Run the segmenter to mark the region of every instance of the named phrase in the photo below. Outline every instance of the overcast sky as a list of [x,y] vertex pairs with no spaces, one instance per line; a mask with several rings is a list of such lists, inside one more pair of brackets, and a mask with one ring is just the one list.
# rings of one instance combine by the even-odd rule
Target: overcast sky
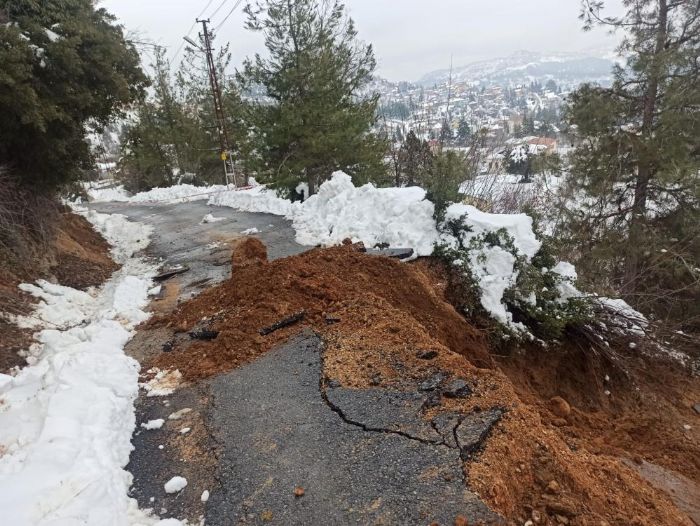
[[[392,80],[415,80],[431,70],[448,68],[451,54],[456,67],[473,61],[507,55],[517,50],[571,52],[614,48],[616,39],[602,30],[584,33],[578,17],[580,0],[345,0],[348,11],[356,23],[360,38],[374,45],[379,75]],[[197,16],[210,0],[101,0],[99,4],[112,12],[128,30],[138,30],[142,35],[168,47],[172,56]],[[218,31],[219,39],[230,41],[236,65],[246,56],[262,50],[262,38],[243,29],[244,16],[241,8],[248,0],[243,0],[241,5]],[[220,24],[237,0],[213,0],[204,13],[208,17],[223,3],[218,13],[211,17],[214,25]],[[608,8],[612,14],[620,9],[621,0],[607,0]]]

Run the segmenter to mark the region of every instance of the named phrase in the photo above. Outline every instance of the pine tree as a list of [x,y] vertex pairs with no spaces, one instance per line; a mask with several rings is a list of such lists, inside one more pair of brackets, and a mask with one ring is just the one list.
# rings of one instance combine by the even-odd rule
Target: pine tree
[[399,152],[399,161],[401,177],[401,182],[403,186],[411,186],[420,185],[428,176],[433,164],[434,157],[427,142],[422,140],[417,137],[412,129],[407,135],[404,143],[403,143]]
[[466,119],[462,118],[459,123],[457,133],[457,137],[461,144],[465,145],[471,136],[471,129],[469,124]]
[[125,106],[141,96],[147,80],[140,68],[138,54],[134,46],[125,40],[121,27],[115,24],[115,18],[103,9],[96,9],[91,0],[50,0],[39,2],[32,0],[0,0],[0,114],[0,164],[10,167],[23,183],[38,191],[51,191],[61,184],[75,179],[92,166],[92,158],[85,134],[88,125],[98,131]]
[[587,29],[600,24],[625,32],[620,51],[627,59],[626,67],[616,67],[612,87],[585,85],[571,95],[568,117],[583,142],[573,157],[572,181],[596,203],[580,213],[577,219],[591,238],[589,249],[608,265],[599,271],[601,275],[610,275],[625,293],[636,295],[643,288],[656,285],[661,278],[654,270],[661,266],[653,261],[659,252],[651,247],[677,238],[677,251],[684,247],[683,261],[674,272],[685,275],[683,289],[688,290],[687,283],[698,280],[692,268],[697,267],[700,251],[697,241],[699,220],[700,120],[700,2],[688,0],[624,0],[626,11],[621,17],[604,17],[603,1],[583,0],[582,18]]
[[616,208],[627,228],[629,242],[625,264],[628,281],[632,282],[639,269],[639,260],[650,203],[659,203],[680,199],[696,201],[698,197],[698,183],[700,131],[700,75],[697,64],[700,57],[700,6],[696,1],[664,0],[630,0],[626,1],[627,13],[621,17],[602,17],[603,2],[584,0],[583,18],[588,28],[598,24],[623,29],[626,33],[620,51],[629,56],[627,68],[616,68],[614,84],[609,88],[586,85],[572,95],[569,117],[581,136],[593,139],[577,150],[575,161],[576,177],[587,191],[621,205]]
[[372,47],[358,42],[354,23],[347,17],[343,4],[337,0],[326,2],[315,0],[268,0],[254,7],[246,6],[247,28],[263,34],[268,52],[267,58],[257,55],[246,63],[241,79],[247,87],[258,85],[264,87],[267,101],[257,105],[253,125],[260,142],[257,149],[260,156],[260,172],[269,176],[278,187],[293,188],[300,181],[308,182],[311,194],[334,170],[345,170],[358,182],[384,177],[386,170],[381,161],[387,145],[369,131],[376,120],[378,95],[362,96],[361,91],[371,79],[376,65]]

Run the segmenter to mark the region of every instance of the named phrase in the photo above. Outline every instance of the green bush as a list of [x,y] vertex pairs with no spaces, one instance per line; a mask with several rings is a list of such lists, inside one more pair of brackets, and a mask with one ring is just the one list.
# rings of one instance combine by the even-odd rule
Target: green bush
[[500,324],[503,336],[512,337],[527,334],[518,329],[518,323],[524,325],[532,336],[547,341],[560,338],[568,326],[583,324],[591,320],[592,313],[587,300],[581,297],[562,298],[561,287],[572,280],[552,270],[556,264],[550,244],[545,240],[536,255],[530,259],[518,252],[513,239],[505,229],[493,230],[475,236],[465,235],[474,232],[468,222],[468,215],[457,218],[450,218],[440,223],[441,241],[435,245],[434,255],[455,268],[461,279],[459,285],[464,292],[461,296],[464,301],[457,306],[465,315],[487,314],[480,302],[481,290],[472,266],[482,262],[486,255],[484,250],[493,247],[499,247],[512,255],[515,260],[513,268],[517,275],[514,285],[505,290],[502,302],[513,317],[513,325]]

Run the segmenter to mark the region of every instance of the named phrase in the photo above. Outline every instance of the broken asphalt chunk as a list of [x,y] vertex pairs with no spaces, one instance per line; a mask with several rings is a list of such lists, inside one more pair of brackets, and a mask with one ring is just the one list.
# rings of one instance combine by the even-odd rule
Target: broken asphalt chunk
[[163,281],[172,277],[176,275],[181,274],[190,270],[190,267],[185,266],[177,265],[179,266],[172,267],[168,269],[153,277],[152,279],[157,282]]
[[423,381],[419,386],[419,391],[432,391],[438,388],[445,378],[447,376],[443,373],[437,373]]
[[463,416],[461,413],[451,412],[442,413],[433,418],[432,423],[434,428],[443,438],[445,445],[452,448],[458,448],[455,434],[455,430]]
[[492,429],[498,422],[502,416],[504,411],[498,407],[490,410],[481,412],[474,412],[465,416],[455,430],[456,441],[461,453],[461,458],[465,461],[469,459],[478,451],[483,448],[485,440],[487,439]]
[[454,379],[443,391],[443,396],[450,398],[464,398],[469,396],[473,393],[467,382],[462,379]]
[[208,341],[212,340],[218,337],[220,331],[216,331],[204,329],[197,329],[189,332],[189,336],[193,339]]
[[305,315],[305,311],[303,310],[283,319],[267,327],[261,328],[258,333],[263,336],[267,335],[280,329],[284,328],[300,321],[304,319]]

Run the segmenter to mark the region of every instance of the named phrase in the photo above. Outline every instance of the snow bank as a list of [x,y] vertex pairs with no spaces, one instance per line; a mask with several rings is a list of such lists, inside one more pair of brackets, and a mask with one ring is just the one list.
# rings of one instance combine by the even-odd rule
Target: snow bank
[[304,245],[332,245],[341,243],[343,239],[349,238],[356,242],[362,242],[369,247],[384,243],[397,247],[412,247],[418,255],[429,255],[437,238],[435,223],[433,217],[434,205],[425,198],[425,191],[417,187],[403,188],[377,188],[370,183],[358,188],[354,186],[349,175],[342,172],[335,172],[330,179],[321,185],[318,192],[302,203],[294,202],[278,197],[274,191],[262,186],[244,190],[222,192],[211,197],[208,204],[219,206],[228,206],[239,210],[283,215],[292,220],[297,242]]
[[278,197],[275,191],[270,190],[264,186],[254,186],[254,187],[241,190],[229,190],[217,193],[209,197],[208,204],[218,206],[225,206],[248,212],[267,213],[278,215],[287,216],[291,215],[294,208],[293,203],[289,200]]
[[206,187],[185,184],[175,185],[175,186],[160,188],[154,188],[149,191],[138,193],[127,200],[130,202],[137,203],[142,202],[165,201],[191,201],[208,199],[214,194],[226,191],[227,187],[223,185],[204,186]]
[[137,203],[163,201],[191,201],[209,199],[213,194],[229,190],[225,185],[197,186],[189,184],[180,184],[167,187],[159,187],[143,192],[138,193],[132,196],[125,189],[123,185],[116,185],[112,179],[95,183],[84,183],[84,188],[91,202],[130,202]]
[[434,205],[425,198],[425,191],[419,187],[397,188],[376,188],[371,183],[358,188],[354,186],[349,175],[335,171],[330,180],[321,185],[318,192],[296,207],[290,215],[295,229],[297,242],[306,245],[336,245],[349,238],[356,242],[363,242],[368,248],[385,243],[394,247],[412,247],[418,256],[431,255],[437,236],[435,222],[433,218]]
[[21,525],[56,524],[144,525],[167,524],[145,514],[127,494],[132,478],[123,468],[128,463],[135,420],[133,403],[138,393],[139,364],[122,351],[131,336],[133,327],[147,316],[143,310],[146,305],[154,267],[130,256],[148,243],[149,229],[120,217],[83,212],[114,246],[112,254],[122,266],[102,288],[87,293],[43,282],[23,287],[41,300],[29,323],[42,330],[35,334],[36,343],[29,350],[29,365],[12,376],[0,375],[0,503],[4,524]]
[[123,185],[117,185],[119,186],[102,188],[98,187],[86,187],[86,192],[91,202],[125,202],[130,200],[129,193],[124,189]]

